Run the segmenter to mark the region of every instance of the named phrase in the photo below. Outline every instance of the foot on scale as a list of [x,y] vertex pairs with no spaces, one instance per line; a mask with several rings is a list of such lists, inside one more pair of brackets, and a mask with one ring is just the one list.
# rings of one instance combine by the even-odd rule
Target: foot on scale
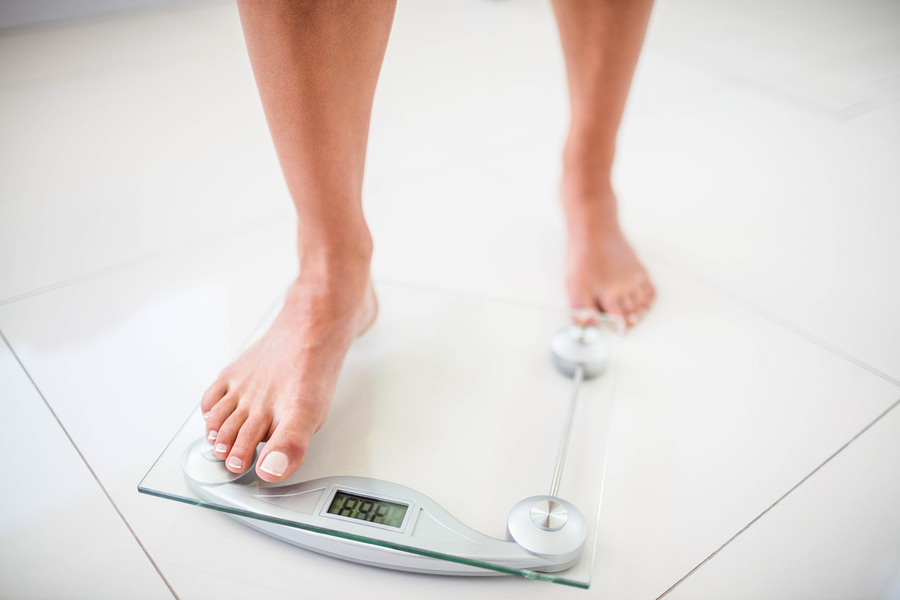
[[[361,478],[335,477],[290,484],[261,484],[252,468],[242,473],[228,471],[202,438],[185,450],[182,466],[188,486],[201,497],[218,506],[227,506],[242,510],[235,515],[249,525],[296,545],[344,559],[393,569],[450,575],[475,575],[498,574],[475,566],[385,549],[380,546],[307,531],[303,529],[242,516],[249,513],[264,514],[293,522],[402,545],[410,545],[439,554],[446,552],[443,539],[420,538],[412,534],[414,527],[408,526],[421,507],[451,532],[458,532],[472,547],[464,550],[456,542],[451,553],[470,552],[472,557],[492,556],[491,562],[513,568],[525,568],[551,572],[569,568],[581,558],[588,531],[587,521],[575,505],[559,497],[558,492],[580,385],[584,379],[598,376],[606,369],[611,357],[611,347],[591,313],[585,320],[575,314],[575,323],[554,334],[550,344],[554,365],[575,382],[549,494],[524,499],[513,507],[508,517],[506,542],[477,533],[458,521],[433,501],[413,490],[390,482]],[[372,525],[370,518],[333,510],[340,493],[374,505],[392,505],[406,515],[392,526]],[[270,496],[278,498],[275,505],[269,504]]]

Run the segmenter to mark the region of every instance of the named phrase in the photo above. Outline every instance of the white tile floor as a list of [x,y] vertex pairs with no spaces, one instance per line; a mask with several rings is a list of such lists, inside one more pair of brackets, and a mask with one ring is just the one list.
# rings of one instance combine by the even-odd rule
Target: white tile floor
[[[215,375],[265,318],[295,268],[290,208],[252,82],[234,7],[229,2],[180,6],[0,32],[0,328],[9,344],[0,347],[1,451],[12,468],[0,493],[0,595],[15,597],[166,597],[170,587],[180,598],[362,594],[372,597],[584,597],[657,598],[675,586],[669,597],[900,598],[900,435],[895,404],[900,396],[900,130],[900,35],[897,3],[659,1],[621,135],[617,179],[625,225],[645,258],[661,292],[655,310],[625,341],[594,584],[588,592],[521,580],[458,580],[387,572],[337,561],[283,545],[214,513],[136,494],[136,484]],[[566,111],[563,69],[549,6],[538,1],[400,3],[375,103],[365,204],[376,241],[376,279],[510,300],[562,305],[562,229],[554,195]]]
[[7,345],[0,345],[0,393],[4,414],[1,427],[4,453],[17,453],[24,449],[28,455],[7,459],[0,517],[0,587],[4,598],[120,598],[124,597],[167,598],[170,592],[104,492],[73,446]]

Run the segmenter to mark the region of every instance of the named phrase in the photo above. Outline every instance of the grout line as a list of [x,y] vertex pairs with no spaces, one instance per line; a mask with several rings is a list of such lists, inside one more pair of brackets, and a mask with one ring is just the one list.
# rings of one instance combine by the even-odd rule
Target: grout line
[[861,430],[817,467],[791,488],[772,504],[701,562],[658,597],[656,600],[662,599],[714,557],[739,536],[770,511],[795,490],[814,475],[828,463],[885,416],[900,404],[900,399],[898,399],[870,423]]
[[[765,81],[741,75],[730,75],[725,77],[737,89],[756,94],[777,103],[835,122],[844,123],[900,100],[900,94],[896,88],[875,94],[868,98],[839,108],[831,108],[816,100],[809,98],[801,93],[793,91]],[[896,77],[893,75],[881,81]]]
[[772,312],[747,300],[736,293],[689,270],[676,265],[664,259],[655,251],[646,252],[656,261],[733,302],[753,312],[767,320],[788,330],[800,337],[895,385],[900,387],[900,381],[809,332]]
[[771,83],[742,75],[733,74],[724,77],[737,89],[755,94],[763,98],[799,111],[836,122],[843,122],[849,119],[842,114],[841,109],[833,109],[815,100],[806,97],[796,92],[782,88]]
[[7,346],[52,415],[95,480],[135,540],[163,581],[175,599],[179,600],[179,597],[161,570],[139,538],[100,479],[92,468],[72,437],[69,433],[24,365],[1,330],[0,337]]
[[[877,94],[867,99],[841,109],[839,112],[844,119],[850,120],[894,103],[900,100],[900,89],[895,88]],[[896,75],[890,79],[896,79]]]
[[110,265],[20,294],[0,300],[0,306],[13,303],[39,295],[114,273],[118,271],[142,265],[172,256],[181,252],[199,248],[211,243],[228,238],[237,237],[277,223],[283,219],[283,215],[269,215],[207,234],[193,240],[141,255]]

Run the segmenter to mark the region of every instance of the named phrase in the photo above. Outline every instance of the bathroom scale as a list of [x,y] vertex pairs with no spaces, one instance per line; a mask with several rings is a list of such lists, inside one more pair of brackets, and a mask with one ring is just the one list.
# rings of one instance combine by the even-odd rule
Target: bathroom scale
[[[378,285],[380,311],[376,324],[353,344],[345,361],[326,423],[313,438],[301,468],[282,483],[260,481],[252,467],[240,474],[231,473],[212,453],[198,405],[137,487],[143,493],[212,509],[289,544],[340,559],[377,567],[437,575],[466,576],[512,575],[588,588],[597,559],[597,534],[619,350],[625,324],[617,317],[387,284]],[[253,338],[262,334],[270,323],[263,323]]]

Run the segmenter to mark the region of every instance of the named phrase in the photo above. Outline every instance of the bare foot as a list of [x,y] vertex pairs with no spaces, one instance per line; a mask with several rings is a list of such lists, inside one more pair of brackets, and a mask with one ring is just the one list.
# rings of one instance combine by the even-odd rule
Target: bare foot
[[260,454],[256,470],[262,480],[274,482],[287,478],[302,464],[310,440],[326,420],[343,360],[353,340],[372,325],[377,314],[377,302],[365,260],[365,265],[341,265],[316,269],[301,269],[301,276],[291,285],[283,309],[270,329],[232,364],[224,370],[203,396],[201,407],[206,419],[207,440],[213,443],[215,455],[223,460],[230,471],[243,472],[250,466],[258,442],[267,441]]
[[618,222],[615,196],[610,185],[601,185],[597,187],[581,185],[577,178],[567,175],[561,188],[568,235],[567,250],[567,288],[571,308],[589,308],[623,317],[629,327],[636,324],[648,309],[655,295],[655,290],[646,271],[622,232]]

